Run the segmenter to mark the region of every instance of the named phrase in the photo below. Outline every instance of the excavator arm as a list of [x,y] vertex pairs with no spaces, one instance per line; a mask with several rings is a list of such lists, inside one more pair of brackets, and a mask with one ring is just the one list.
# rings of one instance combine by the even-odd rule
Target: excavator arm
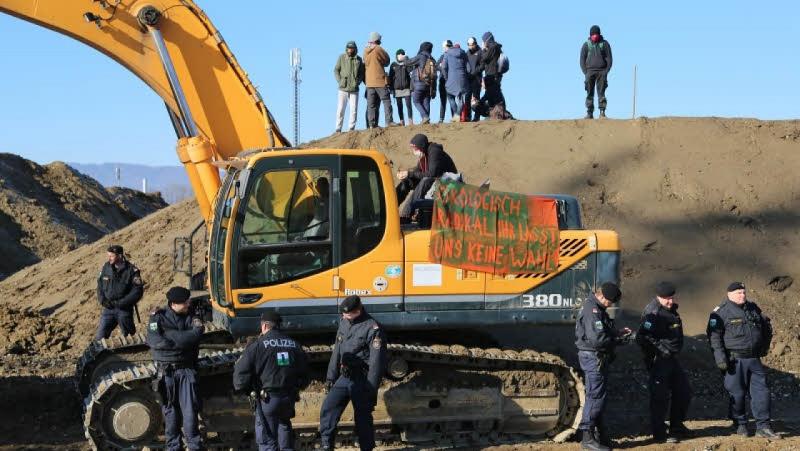
[[203,216],[208,222],[212,204],[220,185],[217,165],[245,150],[288,146],[289,142],[281,133],[259,94],[217,30],[201,9],[192,0],[0,0],[0,11],[66,35],[94,48],[121,64],[141,79],[164,100],[178,136],[177,153],[187,172]]

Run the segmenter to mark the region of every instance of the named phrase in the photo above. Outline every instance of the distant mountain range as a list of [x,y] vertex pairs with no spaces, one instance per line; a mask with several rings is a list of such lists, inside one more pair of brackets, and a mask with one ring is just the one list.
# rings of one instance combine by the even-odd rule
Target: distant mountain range
[[[134,164],[114,163],[91,164],[67,163],[71,167],[83,174],[90,176],[106,187],[120,186],[142,191],[143,187],[143,179],[147,179],[147,192],[159,191],[166,202],[173,204],[193,196],[192,190],[183,166],[151,166]],[[116,171],[119,167],[119,180],[117,180]]]

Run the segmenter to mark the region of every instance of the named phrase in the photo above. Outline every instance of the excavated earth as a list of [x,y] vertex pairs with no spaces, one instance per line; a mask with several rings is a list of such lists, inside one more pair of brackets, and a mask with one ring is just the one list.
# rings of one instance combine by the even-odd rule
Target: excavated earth
[[121,228],[167,205],[158,193],[144,194],[125,188],[104,189],[97,181],[76,171],[64,163],[57,162],[46,165],[39,165],[16,155],[2,153],[0,157],[0,252],[4,257],[0,262],[0,280],[25,267],[45,259],[59,256]]
[[[338,148],[376,148],[389,154],[397,171],[413,163],[407,143],[415,133],[426,133],[432,141],[444,144],[468,182],[478,184],[489,178],[493,189],[530,193],[566,193],[578,196],[588,228],[617,230],[623,245],[623,314],[618,323],[634,327],[658,280],[675,281],[688,338],[682,357],[695,393],[687,424],[696,436],[672,446],[649,444],[647,377],[636,347],[623,348],[613,365],[607,419],[621,448],[704,450],[800,449],[800,382],[800,285],[792,282],[800,263],[800,179],[795,175],[800,163],[800,121],[761,121],[750,119],[686,118],[639,119],[632,121],[507,121],[384,129],[337,134],[306,146]],[[201,221],[193,201],[168,207],[87,245],[71,249],[69,233],[59,248],[50,244],[46,260],[17,272],[0,283],[0,449],[85,448],[79,423],[80,405],[72,393],[70,378],[75,360],[92,336],[98,311],[94,295],[95,280],[109,243],[123,243],[132,261],[140,267],[147,286],[142,311],[161,302],[171,284],[186,284],[186,275],[172,275],[172,239],[187,235]],[[735,279],[747,283],[748,293],[772,319],[777,334],[765,362],[770,368],[775,428],[787,437],[780,442],[731,437],[725,398],[704,334],[709,311],[723,299],[726,285]],[[571,333],[532,329],[511,331],[517,342],[526,341],[575,363]],[[578,443],[530,445],[500,445],[490,450],[576,450]],[[5,228],[4,246],[20,242],[33,249],[19,228]],[[28,207],[8,214],[2,199],[3,221],[37,205],[30,201],[16,203]],[[30,179],[43,178],[32,172]]]

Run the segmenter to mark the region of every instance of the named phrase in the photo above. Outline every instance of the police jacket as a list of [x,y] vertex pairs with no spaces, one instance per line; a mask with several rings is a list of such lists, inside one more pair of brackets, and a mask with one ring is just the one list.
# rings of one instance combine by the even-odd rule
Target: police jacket
[[675,304],[669,309],[663,307],[656,297],[645,308],[642,315],[640,325],[636,336],[636,340],[647,358],[659,357],[669,357],[677,354],[681,351],[683,344],[683,334],[682,321],[677,311],[679,306]]
[[384,333],[380,325],[365,311],[353,321],[342,319],[339,325],[332,355],[328,367],[326,380],[335,382],[342,373],[349,374],[351,378],[366,377],[373,389],[377,390],[385,369],[387,354],[387,345]]
[[193,320],[198,317],[191,308],[188,314],[180,315],[168,306],[165,308],[156,310],[151,313],[148,326],[147,344],[150,348],[152,356],[155,362],[174,364],[186,367],[193,367],[196,363],[199,351],[199,345],[205,327],[193,325]]
[[112,308],[118,308],[126,310],[131,310],[136,303],[143,297],[143,284],[138,267],[125,260],[121,268],[119,269],[107,262],[104,264],[97,282],[97,294],[99,303],[105,307]]
[[765,356],[769,348],[773,333],[770,319],[764,315],[756,304],[750,301],[746,301],[740,306],[726,299],[722,304],[714,309],[710,316],[707,332],[715,358],[718,363],[726,362],[730,353],[738,354],[741,358]]
[[611,353],[619,342],[618,333],[614,326],[614,322],[608,315],[605,307],[602,306],[593,294],[584,303],[578,316],[576,323],[576,346],[579,351],[594,351],[598,352]]
[[233,385],[236,390],[258,390],[263,389],[269,391],[298,392],[308,384],[308,372],[307,357],[300,344],[278,330],[273,329],[259,337],[247,346],[235,364],[233,379]]

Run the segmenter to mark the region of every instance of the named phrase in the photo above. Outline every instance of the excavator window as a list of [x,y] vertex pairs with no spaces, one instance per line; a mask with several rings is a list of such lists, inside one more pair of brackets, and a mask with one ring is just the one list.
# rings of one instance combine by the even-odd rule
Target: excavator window
[[383,189],[377,165],[372,159],[364,157],[346,156],[343,160],[344,187],[345,201],[343,212],[344,217],[342,222],[344,229],[342,236],[342,264],[350,261],[365,254],[377,246],[383,238],[386,222],[386,215]]
[[330,268],[332,264],[332,245],[329,222],[331,203],[329,185],[331,174],[328,168],[305,168],[267,171],[257,179],[247,201],[239,245],[239,287],[246,288],[273,285],[306,276]]

